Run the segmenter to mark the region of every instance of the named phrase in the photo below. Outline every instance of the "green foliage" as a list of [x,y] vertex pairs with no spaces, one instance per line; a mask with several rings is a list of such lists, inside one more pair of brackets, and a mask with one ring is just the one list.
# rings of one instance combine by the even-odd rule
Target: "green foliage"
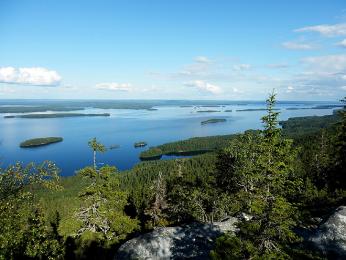
[[[189,219],[194,213],[194,208],[189,208],[189,206],[184,204],[186,202],[180,201],[179,197],[173,198],[175,196],[173,191],[182,189],[185,192],[192,192],[200,183],[208,179],[213,173],[216,160],[216,155],[211,153],[190,158],[173,160],[154,161],[142,162],[130,170],[119,174],[120,183],[122,190],[129,192],[131,204],[131,213],[135,212],[136,216],[141,220],[143,226],[148,220],[144,213],[145,209],[150,208],[154,194],[152,187],[154,182],[158,179],[159,172],[162,172],[162,177],[165,181],[167,185],[167,199],[170,205],[182,203],[181,207],[175,206],[177,209],[181,210],[179,220],[172,215],[173,212],[169,212],[170,221],[177,222],[183,219]],[[180,175],[183,176],[183,180],[177,179]]]
[[239,231],[236,235],[227,234],[219,238],[210,256],[214,259],[318,259],[320,252],[310,252],[293,232],[299,217],[300,225],[307,227],[313,224],[312,217],[320,217],[345,201],[346,196],[345,183],[345,145],[346,121],[345,108],[332,116],[289,119],[283,126],[283,132],[277,127],[278,115],[275,108],[275,94],[268,99],[268,115],[263,117],[264,131],[248,131],[243,134],[222,136],[194,138],[150,148],[145,154],[146,158],[164,154],[196,154],[208,151],[208,153],[184,159],[142,162],[131,169],[120,174],[111,165],[96,169],[96,152],[105,152],[105,147],[94,138],[88,143],[94,153],[94,167],[85,167],[75,176],[59,180],[56,166],[49,162],[39,165],[30,164],[26,166],[17,164],[0,172],[0,259],[60,259],[108,259],[114,256],[114,249],[141,225],[143,231],[158,226],[184,224],[192,221],[209,222],[218,221],[229,215],[244,216],[244,220],[238,224]]
[[313,134],[319,132],[321,129],[332,128],[339,119],[339,115],[336,113],[332,115],[320,116],[314,116],[298,117],[290,118],[286,121],[281,121],[280,124],[282,127],[284,134],[290,137],[299,138],[305,134]]
[[335,168],[334,170],[336,173],[334,177],[336,181],[335,183],[335,187],[341,189],[346,189],[346,96],[345,98],[341,100],[344,104],[344,105],[343,109],[339,111],[339,116],[340,114],[341,119],[337,126],[337,133],[335,143],[335,149],[333,154],[335,159],[334,164],[335,164]]
[[51,144],[51,143],[62,142],[63,140],[63,138],[59,137],[48,137],[44,138],[40,138],[30,139],[25,141],[21,143],[20,142],[20,147],[24,148],[29,147],[34,147]]
[[151,188],[152,192],[152,196],[151,201],[148,208],[146,209],[145,210],[144,214],[145,214],[148,220],[146,224],[146,229],[151,229],[158,226],[165,226],[168,224],[166,210],[168,206],[166,197],[167,195],[166,186],[166,182],[164,178],[163,177],[162,172],[159,172],[157,180],[155,180],[153,185]]
[[106,151],[106,147],[102,144],[98,142],[96,138],[92,138],[88,143],[88,146],[92,149],[93,153],[93,164],[95,172],[97,170],[96,159],[96,153],[99,152],[104,153]]
[[24,253],[27,256],[34,259],[63,259],[64,250],[61,238],[57,232],[56,228],[59,223],[59,219],[50,227],[47,226],[40,208],[36,208],[31,214],[28,219],[27,225],[23,235],[24,245],[25,250]]
[[36,119],[55,118],[61,118],[80,117],[108,117],[111,115],[108,113],[91,114],[83,113],[50,113],[48,114],[27,114],[12,116],[6,116],[3,118],[17,118]]
[[91,184],[82,191],[79,195],[83,201],[81,208],[75,213],[80,223],[80,227],[75,234],[83,240],[92,240],[101,241],[107,244],[113,244],[120,241],[137,228],[137,220],[130,218],[124,214],[124,209],[127,203],[127,194],[119,190],[119,182],[115,175],[117,172],[115,167],[107,166],[100,168],[98,172],[89,166],[79,171],[78,174],[87,178],[91,179]]
[[106,150],[105,146],[98,142],[97,143],[97,139],[95,138],[91,139],[88,143],[89,147],[94,151],[101,152],[105,152]]
[[224,122],[228,121],[225,119],[221,119],[217,118],[215,119],[210,119],[202,121],[201,120],[201,125],[210,124]]
[[[295,162],[297,158],[297,150],[292,147],[292,140],[284,139],[278,126],[278,112],[274,112],[275,95],[271,94],[267,101],[267,108],[268,114],[262,118],[264,130],[259,133],[247,133],[232,142],[225,152],[230,159],[231,169],[227,170],[225,176],[221,176],[221,188],[227,193],[236,197],[239,204],[239,211],[248,215],[248,219],[243,221],[238,225],[240,229],[237,238],[230,239],[240,247],[236,254],[242,254],[242,258],[275,258],[286,257],[286,245],[299,240],[292,229],[296,224],[297,210],[293,202],[289,201],[289,197],[294,193],[298,193],[299,188],[302,184],[302,180],[295,173]],[[215,250],[214,255],[223,254],[223,247]],[[224,178],[230,178],[226,182]]]
[[237,135],[224,135],[222,136],[196,137],[185,140],[169,143],[164,144],[156,147],[152,147],[145,151],[140,154],[140,158],[142,159],[159,158],[163,155],[195,155],[207,152],[213,152],[213,151],[227,147],[229,141]]
[[197,174],[191,175],[185,172],[181,164],[178,164],[178,169],[171,177],[168,182],[168,191],[169,215],[172,222],[181,223],[193,221],[206,222],[213,222],[222,219],[226,214],[228,202],[228,198],[224,196],[220,196],[215,188],[215,180],[213,174],[213,168],[209,171],[202,175]]
[[[36,165],[32,163],[24,166],[19,163],[9,167],[5,170],[1,170],[0,177],[0,259],[12,259],[24,256],[29,257],[36,253],[30,247],[28,237],[31,231],[30,217],[35,207],[32,204],[35,189],[42,187],[56,189],[60,188],[57,182],[59,178],[58,175],[59,171],[55,164],[47,161],[40,165]],[[45,258],[55,254],[53,251],[43,251],[39,253],[39,258]],[[53,243],[52,237],[42,233],[42,241],[47,244]],[[36,215],[41,221],[41,216]],[[41,226],[45,225],[42,221]]]

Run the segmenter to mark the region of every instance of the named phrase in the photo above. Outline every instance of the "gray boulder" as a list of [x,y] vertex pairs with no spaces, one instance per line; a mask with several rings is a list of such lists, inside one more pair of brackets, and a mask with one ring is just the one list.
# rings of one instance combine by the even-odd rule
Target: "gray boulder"
[[230,218],[222,222],[216,222],[212,224],[203,224],[197,223],[180,227],[167,227],[157,228],[153,231],[130,240],[123,244],[118,251],[115,258],[119,260],[124,259],[180,259],[185,258],[204,259],[208,259],[209,252],[213,247],[216,238],[226,232],[236,230],[235,224],[237,220],[236,218]]
[[327,220],[320,225],[316,231],[309,240],[317,247],[321,250],[327,255],[333,255],[339,259],[346,259],[346,206],[339,206],[336,210]]

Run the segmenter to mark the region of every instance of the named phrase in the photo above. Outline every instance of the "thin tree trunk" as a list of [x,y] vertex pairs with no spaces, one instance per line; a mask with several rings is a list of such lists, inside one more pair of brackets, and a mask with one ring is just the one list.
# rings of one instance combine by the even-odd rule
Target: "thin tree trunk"
[[96,152],[94,149],[93,156],[93,160],[94,168],[96,171]]

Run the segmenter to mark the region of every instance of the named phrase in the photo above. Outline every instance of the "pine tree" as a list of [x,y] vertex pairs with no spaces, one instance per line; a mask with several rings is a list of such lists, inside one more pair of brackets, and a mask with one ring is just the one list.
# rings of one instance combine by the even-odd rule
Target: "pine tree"
[[93,150],[93,165],[95,170],[97,170],[96,157],[96,153],[99,152],[104,153],[106,150],[105,146],[102,144],[98,142],[96,138],[92,138],[88,143],[89,147]]

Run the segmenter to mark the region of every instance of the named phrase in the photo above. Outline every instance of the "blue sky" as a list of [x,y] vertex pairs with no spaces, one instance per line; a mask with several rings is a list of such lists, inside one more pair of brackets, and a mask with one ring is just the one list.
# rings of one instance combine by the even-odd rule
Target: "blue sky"
[[239,1],[175,0],[79,1],[1,0],[0,5],[0,98],[129,99],[204,99],[263,100],[272,89],[277,90],[280,100],[337,100],[346,95],[346,4],[345,0]]

